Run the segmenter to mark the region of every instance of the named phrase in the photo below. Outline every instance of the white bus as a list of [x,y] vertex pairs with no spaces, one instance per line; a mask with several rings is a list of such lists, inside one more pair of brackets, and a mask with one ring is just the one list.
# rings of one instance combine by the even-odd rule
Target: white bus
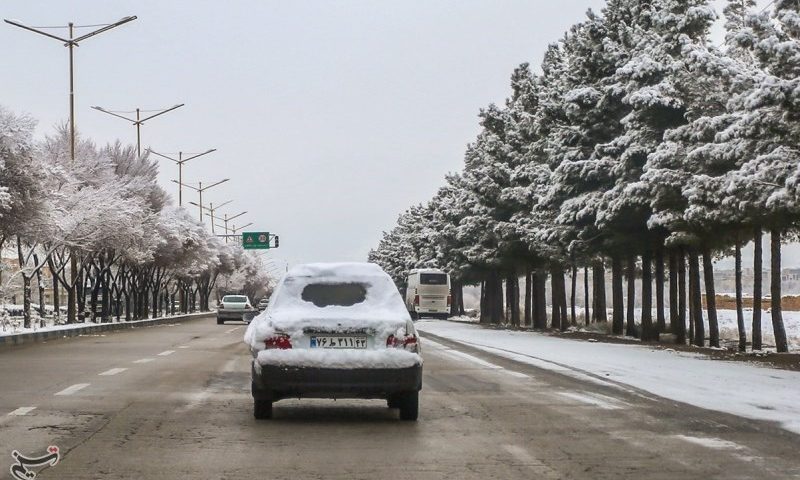
[[450,281],[449,274],[437,269],[414,269],[409,272],[406,293],[406,307],[413,318],[428,317],[447,318],[450,313],[451,302]]

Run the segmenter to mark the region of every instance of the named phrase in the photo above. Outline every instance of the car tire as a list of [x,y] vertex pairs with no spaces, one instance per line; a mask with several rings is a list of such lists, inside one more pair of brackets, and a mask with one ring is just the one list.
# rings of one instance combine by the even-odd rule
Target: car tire
[[256,420],[272,419],[273,404],[272,400],[266,399],[260,399],[254,398],[254,416]]
[[390,409],[400,408],[400,403],[397,397],[395,396],[391,396],[387,398],[387,404]]
[[418,402],[419,393],[417,390],[412,392],[407,392],[400,395],[397,399],[400,412],[400,419],[404,421],[415,421],[418,419],[419,407],[419,400]]
[[222,325],[224,324],[224,320],[218,318],[217,321],[217,325]]

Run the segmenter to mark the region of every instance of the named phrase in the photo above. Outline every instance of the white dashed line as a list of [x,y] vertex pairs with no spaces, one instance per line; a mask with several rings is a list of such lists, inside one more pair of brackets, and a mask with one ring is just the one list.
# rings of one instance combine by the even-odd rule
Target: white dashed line
[[173,350],[169,350],[162,352],[156,355],[161,356],[167,356],[172,354],[176,352]]
[[141,364],[151,362],[155,360],[154,358],[144,358],[142,359],[136,360],[131,363]]
[[180,346],[177,348],[182,349],[186,349],[190,347],[185,345],[184,346]]
[[98,374],[100,376],[111,376],[116,375],[123,372],[127,370],[127,368],[113,368]]
[[76,384],[69,387],[59,392],[55,393],[56,396],[64,396],[71,395],[89,386],[89,383],[79,383],[81,384]]
[[32,411],[36,409],[36,407],[21,407],[9,413],[8,414],[8,415],[13,416],[22,416],[26,415]]
[[225,332],[226,334],[231,333],[240,329],[244,327],[240,326],[238,327],[237,327],[230,329]]

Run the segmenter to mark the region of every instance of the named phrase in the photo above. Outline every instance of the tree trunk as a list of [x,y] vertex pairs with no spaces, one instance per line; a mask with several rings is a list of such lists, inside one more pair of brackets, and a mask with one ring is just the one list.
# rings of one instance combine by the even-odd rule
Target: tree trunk
[[673,332],[676,336],[676,344],[686,345],[686,328],[687,324],[686,313],[687,306],[686,289],[686,266],[684,250],[682,249],[675,253],[676,257],[678,292],[677,291],[678,303],[678,314],[676,317],[676,323],[673,324]]
[[68,290],[67,324],[77,323],[77,284],[78,280],[77,275],[77,261],[74,252],[70,252],[70,284]]
[[698,253],[692,248],[689,253],[690,271],[690,275],[692,287],[692,299],[691,297],[694,332],[694,344],[698,346],[705,346],[705,330],[702,310],[702,294],[700,284],[699,259]]
[[576,316],[576,300],[577,278],[577,265],[573,262],[571,274],[571,297],[570,302],[571,324],[573,326],[577,325]]
[[762,307],[762,274],[763,270],[762,257],[762,234],[761,227],[759,226],[754,228],[754,255],[753,259],[754,265],[753,296],[752,337],[752,350],[762,350],[762,329],[761,325]]
[[670,318],[669,331],[675,333],[678,322],[679,307],[678,294],[678,253],[672,249],[669,253],[669,306]]
[[642,259],[642,302],[641,333],[640,337],[642,341],[658,341],[658,331],[652,320],[652,259],[649,251],[645,250],[641,257]]
[[534,298],[535,304],[535,311],[539,326],[540,329],[547,329],[546,291],[546,285],[547,273],[545,269],[538,269],[535,275],[536,287],[536,294]]
[[488,323],[489,313],[487,299],[487,289],[486,280],[481,280],[480,293],[480,310],[479,323]]
[[708,315],[710,346],[719,348],[720,344],[719,333],[719,328],[717,319],[716,300],[714,280],[712,253],[709,248],[705,248],[703,252],[703,261],[704,279],[706,294],[706,307]]
[[782,314],[781,263],[781,229],[772,229],[771,234],[771,317],[777,352],[781,353],[788,352],[788,344]]
[[688,307],[689,319],[688,326],[689,332],[688,336],[690,345],[695,345],[695,321],[696,323],[695,314],[695,310],[693,306],[694,290],[694,278],[691,273],[691,269],[690,267],[688,278],[688,284],[689,288],[688,295]]
[[596,286],[593,310],[593,319],[597,322],[607,322],[606,290],[605,289],[605,268],[603,260],[599,260],[593,267],[593,274],[592,274],[594,285]]
[[560,265],[559,270],[559,287],[560,325],[560,329],[564,332],[568,327],[569,325],[567,305],[567,296],[565,278],[565,270]]
[[624,306],[623,283],[623,268],[621,256],[616,255],[612,257],[612,333],[615,335],[622,335],[624,328]]
[[742,285],[742,268],[741,245],[741,238],[739,233],[737,232],[735,246],[735,292],[736,302],[737,324],[739,338],[738,349],[741,352],[745,352],[747,340],[744,317],[743,310]]
[[584,324],[587,325],[590,323],[590,306],[589,283],[589,274],[588,265],[583,268],[584,283]]
[[39,264],[39,259],[37,254],[33,254],[33,258],[36,269],[38,293],[39,313],[40,319],[40,328],[45,326],[46,309],[45,300],[45,289],[44,285],[42,281],[42,277],[41,273],[43,266]]
[[506,282],[508,310],[509,310],[510,322],[513,327],[520,327],[520,313],[519,302],[520,298],[519,285],[519,278],[515,272],[513,272],[507,276]]
[[525,327],[531,327],[532,325],[532,271],[530,268],[526,268],[525,281],[524,315],[524,323]]
[[626,336],[636,337],[635,314],[635,277],[636,257],[630,256],[627,262],[627,304],[626,327]]
[[504,319],[504,306],[503,283],[499,271],[494,271],[495,280],[494,284],[495,290],[494,295],[495,302],[495,306],[493,314],[492,323],[498,325],[502,323]]
[[656,302],[656,310],[657,332],[658,334],[666,332],[665,304],[664,291],[664,249],[660,247],[656,250],[655,263]]
[[17,246],[19,266],[21,270],[21,274],[23,279],[23,324],[24,328],[29,329],[32,327],[31,310],[31,277],[25,273],[25,261],[22,246],[21,238],[17,235]]
[[551,328],[556,329],[560,329],[560,300],[558,294],[558,283],[557,278],[559,274],[559,269],[555,265],[551,267]]

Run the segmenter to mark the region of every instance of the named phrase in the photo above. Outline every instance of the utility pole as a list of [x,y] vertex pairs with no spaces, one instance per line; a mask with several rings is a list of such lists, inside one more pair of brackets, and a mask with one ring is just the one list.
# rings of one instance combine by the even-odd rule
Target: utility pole
[[177,180],[171,180],[175,183],[179,184],[179,186],[184,186],[191,189],[196,190],[199,194],[200,218],[201,223],[203,220],[203,208],[202,195],[204,191],[221,184],[226,182],[231,179],[227,178],[213,184],[203,187],[202,182],[198,182],[198,187],[182,183]]
[[[137,16],[126,16],[116,22],[104,25],[97,29],[75,38],[74,33],[75,28],[83,28],[80,26],[76,27],[72,21],[67,24],[68,38],[63,38],[43,31],[34,27],[25,25],[17,21],[7,19],[3,20],[9,24],[28,31],[59,41],[69,49],[69,101],[70,123],[70,160],[73,164],[75,160],[75,145],[76,135],[74,83],[74,47],[78,46],[82,41],[137,19]],[[76,294],[77,272],[77,260],[75,254],[71,250],[70,255],[70,287],[68,291],[68,309],[67,320],[69,324],[77,319],[77,298]]]
[[151,149],[148,149],[149,152],[161,157],[175,162],[178,166],[178,182],[178,194],[179,206],[182,206],[182,170],[183,164],[191,160],[216,151],[216,149],[210,149],[204,152],[197,154],[189,154],[193,156],[183,159],[182,152],[178,152],[178,158],[176,159],[161,153],[156,152]]
[[[141,157],[141,139],[140,128],[144,123],[144,122],[166,113],[172,111],[185,105],[186,104],[178,104],[168,108],[156,110],[143,110],[139,108],[135,109],[136,116],[135,119],[124,116],[122,113],[130,113],[123,111],[111,111],[98,106],[92,106],[91,108],[104,113],[129,121],[136,127],[137,141],[137,157]],[[140,117],[141,112],[147,113],[158,112],[143,118]]]

